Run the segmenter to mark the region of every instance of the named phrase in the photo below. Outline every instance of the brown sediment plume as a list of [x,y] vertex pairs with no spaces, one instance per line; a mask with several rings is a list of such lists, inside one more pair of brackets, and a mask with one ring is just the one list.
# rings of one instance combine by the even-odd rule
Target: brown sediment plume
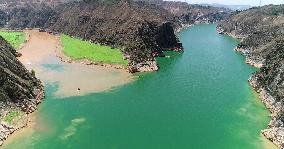
[[[60,60],[63,56],[61,50],[60,37],[36,30],[26,30],[25,32],[27,33],[30,39],[23,48],[19,52],[23,55],[19,59],[28,69],[32,69],[36,71],[36,76],[45,81],[53,83],[58,83],[58,90],[55,95],[64,97],[69,96],[83,95],[89,93],[103,91],[129,82],[133,80],[132,75],[123,70],[118,70],[112,67],[108,68],[98,65],[85,65],[80,62],[79,63],[75,62],[65,63]],[[45,67],[45,65],[59,67],[54,70]]]
[[[86,65],[79,63],[68,63],[62,62],[56,54],[56,50],[61,50],[59,37],[44,32],[40,32],[37,30],[25,30],[26,33],[29,39],[23,47],[23,48],[18,51],[23,55],[18,59],[29,69],[35,71],[36,76],[45,82],[54,84],[55,82],[58,86],[58,88],[54,95],[60,98],[63,97],[75,96],[79,96],[91,93],[103,91],[131,82],[134,78],[132,75],[124,70],[119,69],[119,70],[112,67],[108,68],[102,66],[94,65]],[[14,131],[12,133],[7,140],[4,145],[18,138],[23,135],[27,135],[32,134],[35,130],[40,131],[46,131],[43,129],[49,129],[48,127],[44,126],[39,117],[37,117],[37,112],[29,114],[24,114],[21,119],[21,122],[16,124],[20,126]],[[50,68],[46,66],[54,66],[57,68]]]

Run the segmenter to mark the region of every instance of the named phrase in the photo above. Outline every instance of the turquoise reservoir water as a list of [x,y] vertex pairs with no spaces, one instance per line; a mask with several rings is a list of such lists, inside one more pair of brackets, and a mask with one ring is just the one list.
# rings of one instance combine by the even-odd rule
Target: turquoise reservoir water
[[256,95],[248,85],[247,80],[255,69],[245,64],[243,56],[233,51],[238,41],[226,36],[217,34],[215,30],[216,25],[198,25],[183,31],[179,35],[186,51],[181,54],[169,52],[170,58],[158,58],[161,69],[157,72],[137,74],[140,78],[131,83],[106,92],[96,93],[84,96],[59,99],[52,94],[56,91],[56,84],[47,84],[46,88],[47,94],[45,101],[41,104],[38,112],[40,122],[37,130],[12,141],[6,148],[24,148],[31,149],[66,148],[75,149],[82,148],[105,149],[259,149],[263,148],[263,142],[260,136],[260,130],[266,127],[269,120],[269,114]]

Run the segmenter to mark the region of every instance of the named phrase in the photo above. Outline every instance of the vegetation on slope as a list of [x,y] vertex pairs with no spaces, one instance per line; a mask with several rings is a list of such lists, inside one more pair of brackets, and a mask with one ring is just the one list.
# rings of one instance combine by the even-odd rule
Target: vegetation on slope
[[122,51],[121,53],[119,49],[108,47],[110,46],[104,46],[92,43],[87,41],[83,41],[79,39],[73,38],[67,35],[62,34],[64,35],[61,35],[61,42],[63,46],[64,50],[63,50],[65,54],[73,59],[77,60],[80,59],[86,59],[90,60],[94,62],[110,64],[116,64],[125,65],[125,67],[128,63],[128,61],[123,58],[123,56]]
[[24,42],[26,38],[25,33],[21,32],[16,32],[2,31],[1,33],[0,31],[0,36],[1,36],[16,49],[20,48],[21,44],[24,43]]
[[18,117],[20,116],[21,112],[16,110],[15,111],[11,111],[4,117],[4,121],[10,124]]

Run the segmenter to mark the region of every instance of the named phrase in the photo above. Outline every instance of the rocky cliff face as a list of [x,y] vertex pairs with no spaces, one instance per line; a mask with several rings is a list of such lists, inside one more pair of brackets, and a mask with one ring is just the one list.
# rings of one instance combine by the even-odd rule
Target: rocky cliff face
[[72,2],[66,1],[70,2],[63,5],[38,4],[36,7],[26,6],[19,6],[12,9],[2,9],[0,16],[1,20],[6,20],[6,22],[2,21],[0,25],[9,28],[42,28],[49,29],[55,32],[63,33],[86,40],[101,44],[117,47],[123,51],[125,58],[129,59],[129,72],[144,71],[152,71],[158,69],[158,65],[155,60],[154,56],[163,56],[163,50],[167,50],[182,51],[182,46],[175,34],[178,30],[196,22],[214,22],[220,19],[221,10],[210,7],[195,6],[182,3],[169,2],[155,3],[151,3],[143,1],[125,1],[115,0],[111,3],[107,3],[103,0],[99,1],[95,1],[89,0]]
[[0,39],[0,146],[6,138],[18,128],[18,127],[12,124],[5,121],[5,117],[9,117],[8,115],[12,110],[17,109],[24,113],[28,114],[34,111],[43,98],[44,94],[43,91],[43,87],[40,81],[30,72],[22,65],[16,57],[17,53],[1,36]]
[[218,27],[218,31],[221,33],[225,33],[238,38],[243,39],[236,49],[236,50],[242,52],[246,57],[246,62],[255,66],[260,67],[260,71],[254,74],[250,79],[250,83],[260,94],[264,103],[272,113],[272,119],[267,129],[263,130],[263,134],[281,148],[284,148],[284,81],[284,54],[283,56],[284,48],[284,5],[272,6],[274,5],[270,5],[259,8],[254,8],[234,14],[226,20],[221,22]]

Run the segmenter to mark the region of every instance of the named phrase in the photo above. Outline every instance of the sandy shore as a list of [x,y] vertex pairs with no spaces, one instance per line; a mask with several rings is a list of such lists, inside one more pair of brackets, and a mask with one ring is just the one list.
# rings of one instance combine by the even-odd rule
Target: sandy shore
[[35,118],[36,112],[33,113],[28,115],[27,120],[28,121],[27,126],[23,128],[18,130],[10,136],[8,138],[4,143],[3,147],[5,148],[5,144],[6,145],[19,138],[29,133],[29,134],[33,132],[34,129],[35,131],[36,125],[36,116]]
[[262,134],[261,133],[260,137],[262,144],[264,148],[265,149],[277,149],[277,147],[274,143],[270,141]]
[[68,63],[62,62],[58,56],[62,49],[59,36],[55,36],[44,32],[40,32],[37,30],[28,30],[24,32],[26,32],[29,38],[25,46],[23,46],[19,52],[23,54],[19,59],[27,68],[31,70],[35,70],[36,76],[45,82],[54,83],[58,83],[58,90],[56,93],[57,96],[69,96],[82,95],[90,93],[102,91],[118,86],[128,83],[133,80],[133,76],[123,70],[119,70],[114,68],[106,68],[102,66],[94,65],[85,65],[78,63]]

